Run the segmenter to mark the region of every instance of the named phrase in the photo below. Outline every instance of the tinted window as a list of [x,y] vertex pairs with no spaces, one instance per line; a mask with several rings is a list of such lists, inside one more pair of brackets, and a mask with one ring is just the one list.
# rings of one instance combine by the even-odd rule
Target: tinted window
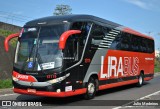
[[122,41],[120,46],[121,48],[121,50],[125,50],[130,51],[131,49],[131,35],[126,33],[122,33]]
[[120,33],[113,41],[110,47],[111,49],[120,50],[121,50],[122,35]]
[[74,22],[71,27],[70,30],[79,30],[82,32],[79,34],[75,34],[71,36],[67,39],[65,55],[66,58],[68,63],[73,62],[74,62],[78,61],[81,57],[84,47],[84,45],[85,45],[89,30],[90,30],[91,24],[90,22]]
[[154,51],[154,42],[153,40],[141,37],[127,33],[122,33],[118,35],[112,43],[110,47],[110,49],[121,50],[129,51],[138,52],[149,53],[153,53]]
[[93,25],[93,28],[90,35],[91,39],[91,49],[96,49],[100,46],[99,45],[102,41],[105,35],[104,30],[103,32],[103,27],[98,25]]

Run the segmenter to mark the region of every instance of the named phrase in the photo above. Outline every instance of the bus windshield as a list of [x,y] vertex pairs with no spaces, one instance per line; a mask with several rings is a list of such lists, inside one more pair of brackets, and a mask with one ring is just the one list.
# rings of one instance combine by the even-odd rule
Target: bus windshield
[[20,37],[18,42],[16,51],[14,67],[27,71],[37,71],[41,70],[52,69],[57,68],[62,66],[62,62],[63,54],[58,45],[60,36],[67,28],[66,27],[64,24],[57,24],[57,25],[38,27],[36,27],[24,28],[24,30],[21,37]]

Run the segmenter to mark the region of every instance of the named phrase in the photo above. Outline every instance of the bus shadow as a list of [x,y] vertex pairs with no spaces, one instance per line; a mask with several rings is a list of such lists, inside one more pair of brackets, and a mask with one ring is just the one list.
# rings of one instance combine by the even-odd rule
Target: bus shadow
[[[66,105],[71,106],[78,106],[87,105],[87,101],[91,101],[89,100],[85,100],[83,96],[83,95],[74,96],[70,97],[63,98],[49,97],[43,97],[28,95],[20,95],[15,99],[18,101],[34,102],[41,102],[43,106],[68,106]],[[121,91],[130,89],[138,87],[134,84],[132,85],[121,86],[119,87],[113,88],[100,91],[97,92],[96,96],[102,96],[107,94],[111,94],[116,92],[120,92]],[[146,82],[145,81],[144,86],[150,83]]]
[[83,95],[74,96],[70,97],[61,98],[51,97],[43,97],[28,95],[20,95],[15,99],[18,101],[34,102],[41,102],[43,106],[65,106],[70,105],[68,106],[72,105],[75,106],[79,105],[76,103],[84,101],[87,101],[83,99]]
[[[132,84],[130,85],[126,85],[113,88],[102,90],[97,92],[96,96],[101,96],[107,94],[118,92],[125,90],[131,89],[134,88],[139,88],[136,84]],[[141,87],[143,87],[149,84],[149,82],[144,82],[143,86]]]

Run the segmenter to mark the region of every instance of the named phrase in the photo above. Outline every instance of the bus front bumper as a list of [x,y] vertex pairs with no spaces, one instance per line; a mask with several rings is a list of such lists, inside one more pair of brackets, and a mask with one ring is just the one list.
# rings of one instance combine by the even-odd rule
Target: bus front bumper
[[33,92],[23,89],[15,88],[12,90],[16,93],[22,94],[33,95],[39,96],[52,97],[67,97],[71,96],[78,95],[86,93],[86,88],[80,89],[75,90],[66,92],[54,92],[40,91],[31,91]]

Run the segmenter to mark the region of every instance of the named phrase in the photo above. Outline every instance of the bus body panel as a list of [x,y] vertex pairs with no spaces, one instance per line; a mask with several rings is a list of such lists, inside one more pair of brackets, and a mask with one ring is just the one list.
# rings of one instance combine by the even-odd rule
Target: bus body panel
[[[90,22],[94,25],[99,25],[108,28],[109,32],[105,36],[101,42],[96,49],[91,49],[92,36],[88,32],[88,40],[84,43],[87,45],[79,49],[81,53],[82,58],[78,62],[74,62],[68,63],[65,59],[65,62],[61,69],[57,70],[51,70],[47,73],[42,71],[38,71],[38,74],[31,74],[37,72],[26,72],[20,69],[14,67],[12,75],[13,77],[13,83],[14,87],[13,92],[17,93],[42,96],[57,97],[64,97],[82,94],[85,94],[87,90],[86,87],[89,80],[92,75],[97,77],[99,83],[98,90],[101,90],[120,86],[125,85],[137,83],[140,73],[144,73],[144,80],[147,81],[153,78],[154,74],[154,53],[147,53],[137,52],[130,50],[121,50],[115,49],[110,47],[113,42],[119,35],[123,33],[127,33],[131,35],[135,35],[138,37],[142,37],[146,39],[153,40],[152,38],[142,34],[133,30],[117,24],[111,22],[107,22],[103,23],[99,21],[103,19],[97,19],[93,17],[88,17],[84,20],[82,15],[82,19],[78,21],[73,16],[73,21],[68,20],[70,25],[76,22]],[[37,21],[32,21],[26,24],[25,27],[29,27],[26,25],[33,25],[31,26],[37,25]],[[50,23],[47,25],[51,25],[55,22],[50,19],[46,18],[41,21],[48,19]],[[59,22],[59,19],[53,18],[55,20]],[[61,81],[57,80],[57,79],[64,79]],[[90,31],[93,30],[91,26]],[[59,81],[60,82],[55,82],[55,81]],[[64,19],[60,17],[60,19]],[[62,52],[66,52],[65,50]],[[49,82],[52,81],[52,83]]]

